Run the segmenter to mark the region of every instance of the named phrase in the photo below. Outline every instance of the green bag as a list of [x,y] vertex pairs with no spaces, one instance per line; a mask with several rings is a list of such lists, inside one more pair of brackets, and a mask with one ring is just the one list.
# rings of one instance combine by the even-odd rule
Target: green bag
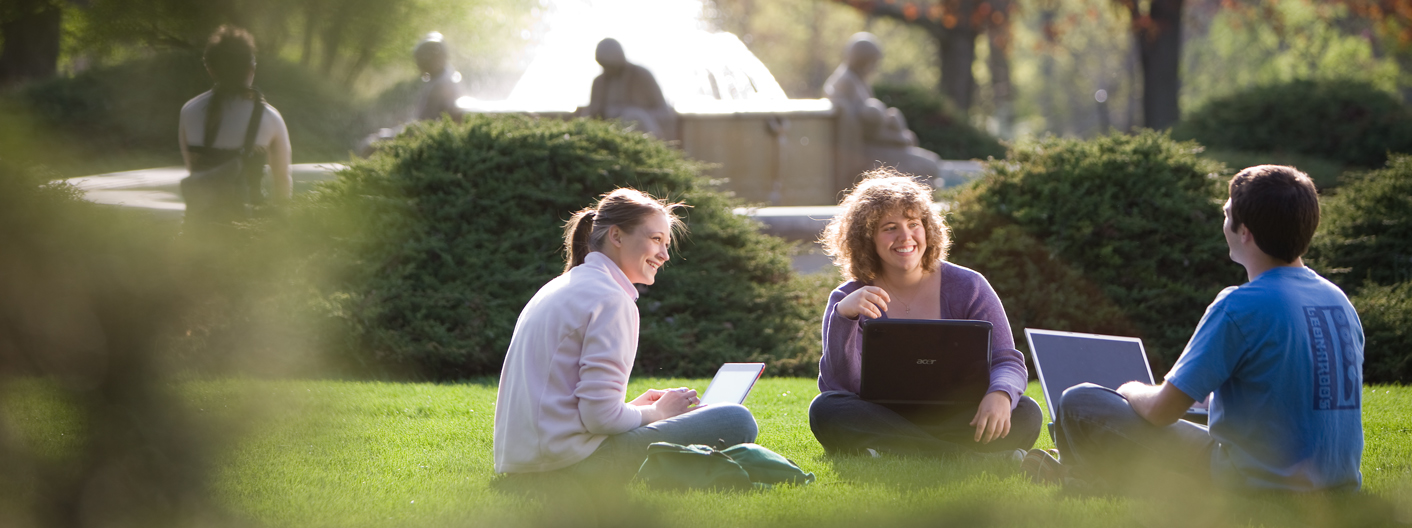
[[636,477],[654,486],[678,489],[729,489],[768,488],[777,483],[809,484],[815,480],[814,474],[805,472],[790,460],[761,446],[751,443],[739,444],[720,451],[705,445],[681,445],[663,442],[649,445],[646,459],[640,468]]

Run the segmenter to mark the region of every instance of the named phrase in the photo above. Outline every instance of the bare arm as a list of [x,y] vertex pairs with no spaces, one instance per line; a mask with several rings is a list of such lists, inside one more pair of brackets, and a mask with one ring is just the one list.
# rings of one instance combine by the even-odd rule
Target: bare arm
[[276,132],[267,148],[268,156],[267,161],[271,169],[272,198],[277,202],[286,202],[292,197],[292,182],[291,169],[292,151],[288,134],[287,128],[281,119]]
[[588,106],[583,110],[582,116],[600,118],[604,117],[604,113],[606,110],[606,104],[604,90],[604,77],[601,75],[595,78],[591,85],[590,101]]
[[185,167],[189,172],[192,167],[190,155],[185,134],[184,125],[179,123],[178,137],[180,150],[183,157]]
[[1191,406],[1196,401],[1171,384],[1165,383],[1156,386],[1134,381],[1123,385],[1116,391],[1127,399],[1134,411],[1150,423],[1159,426],[1170,425],[1180,419]]

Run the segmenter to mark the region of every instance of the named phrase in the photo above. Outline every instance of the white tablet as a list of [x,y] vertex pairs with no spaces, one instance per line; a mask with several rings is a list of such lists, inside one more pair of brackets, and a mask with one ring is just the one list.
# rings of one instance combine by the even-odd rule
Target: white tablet
[[704,394],[700,399],[700,404],[705,405],[717,403],[730,403],[741,404],[746,398],[757,379],[761,376],[766,365],[762,363],[726,363],[719,370]]

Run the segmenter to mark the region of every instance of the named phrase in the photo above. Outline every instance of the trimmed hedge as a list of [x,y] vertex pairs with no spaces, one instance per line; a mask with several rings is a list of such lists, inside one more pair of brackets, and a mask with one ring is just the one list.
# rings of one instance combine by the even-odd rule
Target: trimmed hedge
[[603,122],[542,120],[521,116],[471,115],[461,125],[446,121],[417,124],[369,159],[356,162],[297,206],[294,224],[310,226],[307,244],[317,247],[310,264],[331,268],[339,285],[324,294],[331,316],[344,320],[354,334],[363,360],[419,378],[454,379],[498,373],[519,313],[531,295],[562,271],[562,225],[569,215],[615,187],[628,186],[691,205],[685,218],[691,233],[674,246],[671,260],[639,302],[642,333],[634,372],[656,376],[709,376],[722,361],[769,362],[774,373],[812,375],[819,354],[818,319],[824,301],[815,294],[803,294],[800,280],[790,268],[788,242],[759,233],[757,222],[730,212],[735,203],[699,178],[700,166],[660,142]]
[[981,179],[951,195],[956,201],[949,219],[954,238],[951,260],[984,273],[1004,303],[1019,347],[1026,347],[1022,329],[1028,327],[1142,337],[1155,375],[1161,376],[1177,358],[1206,308],[1222,288],[1243,282],[1243,270],[1229,259],[1221,232],[1225,177],[1221,164],[1199,157],[1197,144],[1173,142],[1166,134],[1144,131],[1132,136],[1117,134],[1086,140],[1048,138],[1013,149],[1008,159],[991,161]]
[[1364,383],[1412,383],[1412,281],[1391,285],[1368,284],[1350,299],[1358,311],[1365,335]]
[[1308,259],[1315,268],[1349,292],[1355,291],[1367,283],[1392,284],[1412,280],[1412,155],[1395,155],[1382,170],[1350,174],[1343,177],[1341,188],[1323,200],[1320,227],[1311,244]]
[[1351,166],[1374,168],[1383,166],[1390,152],[1412,153],[1412,110],[1393,95],[1379,90],[1370,84],[1353,81],[1321,81],[1299,80],[1252,88],[1210,101],[1186,115],[1173,132],[1173,136],[1180,139],[1194,139],[1202,144],[1229,150],[1256,152],[1284,152],[1324,158]]
[[990,157],[1003,158],[1007,151],[998,139],[968,123],[963,113],[957,112],[939,92],[910,85],[878,84],[873,87],[876,97],[888,106],[898,108],[906,118],[909,128],[917,135],[919,147],[936,152],[942,159],[986,159]]

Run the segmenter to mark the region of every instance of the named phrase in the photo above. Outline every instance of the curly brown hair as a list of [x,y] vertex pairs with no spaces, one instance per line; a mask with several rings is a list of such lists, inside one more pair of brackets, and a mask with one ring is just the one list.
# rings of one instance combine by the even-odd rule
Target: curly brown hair
[[927,244],[922,256],[923,269],[928,272],[935,272],[946,255],[950,245],[949,230],[941,216],[932,207],[932,188],[903,173],[890,168],[880,168],[864,173],[864,179],[839,203],[844,209],[830,221],[819,240],[845,279],[871,283],[876,280],[880,271],[881,260],[876,250],[874,237],[881,219],[888,214],[900,210],[907,217],[921,220],[925,229]]

